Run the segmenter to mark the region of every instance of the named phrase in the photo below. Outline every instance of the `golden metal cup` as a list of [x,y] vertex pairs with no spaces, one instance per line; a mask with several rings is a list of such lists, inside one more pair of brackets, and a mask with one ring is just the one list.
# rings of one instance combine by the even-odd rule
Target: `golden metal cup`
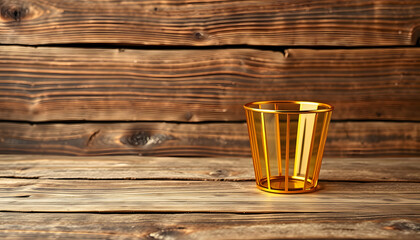
[[262,190],[274,193],[298,193],[311,192],[316,190],[318,186],[318,181],[328,128],[332,113],[333,108],[331,105],[323,103],[299,101],[260,101],[244,104],[246,114],[256,182],[258,188]]

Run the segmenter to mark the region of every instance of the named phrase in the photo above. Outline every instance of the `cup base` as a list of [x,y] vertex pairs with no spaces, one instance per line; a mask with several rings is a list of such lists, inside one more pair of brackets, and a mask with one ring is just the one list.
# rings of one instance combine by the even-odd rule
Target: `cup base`
[[302,193],[313,192],[319,189],[318,185],[313,185],[312,181],[307,180],[305,185],[305,179],[302,177],[294,176],[288,177],[287,190],[285,186],[286,181],[284,176],[271,176],[268,184],[267,178],[261,179],[259,183],[257,181],[257,187],[261,190],[268,192],[275,193],[287,193],[285,194],[294,193]]

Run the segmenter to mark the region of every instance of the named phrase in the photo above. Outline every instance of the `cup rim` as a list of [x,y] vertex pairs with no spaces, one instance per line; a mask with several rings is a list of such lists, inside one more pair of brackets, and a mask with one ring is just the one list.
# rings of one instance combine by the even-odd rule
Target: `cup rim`
[[[319,102],[307,101],[303,101],[281,100],[269,100],[267,101],[255,101],[244,104],[243,107],[247,110],[258,112],[267,113],[274,113],[293,114],[312,113],[329,112],[333,110],[334,108],[332,105],[324,103]],[[286,110],[276,109],[278,110],[272,109],[262,109],[250,107],[250,105],[255,104],[269,104],[272,103],[284,103],[305,104],[314,104],[314,105],[326,107],[325,109],[307,110]]]

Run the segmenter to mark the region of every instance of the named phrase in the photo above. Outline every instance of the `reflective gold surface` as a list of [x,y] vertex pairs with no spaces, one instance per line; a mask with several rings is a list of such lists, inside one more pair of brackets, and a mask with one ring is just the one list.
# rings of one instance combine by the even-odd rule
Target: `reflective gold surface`
[[317,189],[319,173],[329,124],[333,108],[331,105],[322,103],[298,101],[260,101],[246,104],[244,107],[246,111],[247,121],[254,166],[256,181],[258,188],[269,192],[280,193],[295,193],[310,192]]

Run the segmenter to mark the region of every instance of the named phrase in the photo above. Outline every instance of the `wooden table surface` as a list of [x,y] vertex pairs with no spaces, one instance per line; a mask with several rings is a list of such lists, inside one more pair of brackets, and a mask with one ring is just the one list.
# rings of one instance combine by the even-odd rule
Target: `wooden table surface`
[[355,238],[372,239],[420,239],[420,158],[325,158],[321,170],[321,189],[315,193],[291,195],[279,195],[262,192],[254,186],[252,161],[248,158],[168,158],[125,156],[86,157],[9,155],[0,155],[0,239],[46,239],[50,238],[73,239],[294,239],[308,238],[313,239],[351,239]]

